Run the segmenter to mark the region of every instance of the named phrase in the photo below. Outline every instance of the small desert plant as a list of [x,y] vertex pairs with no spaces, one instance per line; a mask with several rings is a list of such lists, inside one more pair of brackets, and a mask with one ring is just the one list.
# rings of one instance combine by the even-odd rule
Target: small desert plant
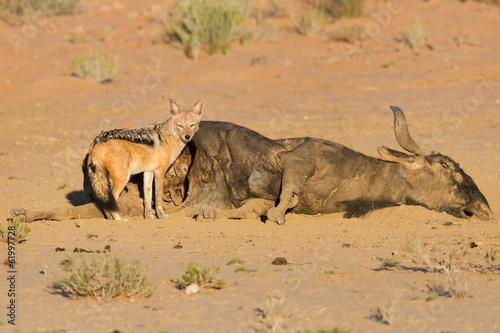
[[[335,328],[332,330],[326,330],[320,329],[315,331],[307,330],[303,332],[305,333],[351,333],[351,330],[345,329]],[[297,333],[302,333],[302,331],[297,331]]]
[[139,268],[139,261],[129,265],[119,258],[112,258],[108,256],[93,256],[89,263],[83,256],[76,258],[71,258],[63,261],[62,265],[62,269],[70,275],[54,283],[52,288],[72,298],[81,297],[89,297],[99,300],[107,300],[119,296],[131,297],[136,296],[140,296],[149,297],[155,290],[155,285],[151,283],[147,282],[147,277],[144,269]]
[[216,278],[216,276],[220,269],[220,267],[214,266],[211,268],[207,268],[200,265],[194,262],[190,262],[187,267],[184,274],[177,280],[177,284],[179,288],[184,288],[189,285],[196,283],[200,287],[204,286],[209,287],[216,289],[222,289],[225,285],[225,281],[220,279]]
[[185,48],[186,53],[191,57],[196,58],[201,48],[207,48],[210,54],[219,52],[225,53],[229,50],[231,43],[241,37],[246,26],[249,15],[249,5],[247,0],[238,0],[230,2],[223,0],[177,0],[174,4],[171,13],[171,18],[170,27],[166,33],[167,41],[180,45]]
[[499,250],[494,248],[490,248],[485,254],[484,259],[489,263],[493,263],[497,258],[498,260],[500,252]]
[[274,18],[282,17],[286,17],[288,14],[284,5],[284,0],[270,0],[267,7],[264,11],[264,14],[269,17],[276,17]]
[[[500,6],[500,0],[474,0],[474,1],[482,3],[486,3],[494,5]],[[468,1],[466,0],[460,0],[463,2]]]
[[244,264],[244,261],[240,259],[236,258],[231,260],[226,264],[229,265],[240,265]]
[[349,26],[345,26],[339,29],[332,32],[331,35],[331,39],[334,41],[338,41],[345,42],[350,44],[354,44],[359,43],[367,39],[367,35],[365,32],[365,27],[359,24],[354,24]]
[[47,16],[66,15],[73,14],[80,0],[10,0],[0,3],[0,12],[5,12],[12,15],[21,16],[33,15],[34,16]]
[[297,27],[297,31],[301,34],[306,35],[312,35],[317,33],[324,27],[325,21],[325,9],[321,6],[313,6],[302,13],[302,15],[298,18],[296,23]]
[[255,311],[258,316],[258,322],[253,328],[257,331],[267,332],[272,331],[285,331],[286,327],[284,321],[292,315],[285,304],[285,298],[283,294],[279,293],[275,293],[272,295],[268,295],[266,302],[262,307],[256,309]]
[[77,56],[72,60],[71,65],[75,75],[90,81],[101,83],[109,82],[117,71],[117,62],[114,55],[109,51],[101,49],[92,50]]
[[243,37],[251,36],[251,38],[257,40],[267,42],[277,42],[281,37],[279,31],[279,27],[273,22],[266,18],[262,11],[257,11],[252,15],[253,19],[248,29],[249,33]]
[[406,26],[404,36],[406,42],[411,49],[418,50],[419,46],[423,43],[427,35],[427,27],[425,23],[419,20],[415,20],[417,21],[412,25]]
[[359,17],[364,14],[365,8],[366,0],[324,0],[323,2],[326,9],[329,14],[335,18],[348,17]]
[[385,324],[390,325],[393,323],[394,312],[394,308],[397,301],[393,298],[385,304],[374,309],[371,318],[375,320]]
[[26,224],[22,224],[18,219],[8,219],[9,223],[7,230],[0,226],[0,235],[3,242],[10,243],[19,243],[25,241],[28,234],[31,230]]
[[471,296],[469,290],[467,281],[465,277],[465,272],[455,265],[451,265],[451,266],[443,268],[444,278],[439,281],[435,281],[427,286],[430,292],[440,296],[452,297],[457,298],[465,298]]
[[249,269],[242,267],[240,267],[236,269],[235,272],[242,272],[253,273],[259,271],[256,269]]

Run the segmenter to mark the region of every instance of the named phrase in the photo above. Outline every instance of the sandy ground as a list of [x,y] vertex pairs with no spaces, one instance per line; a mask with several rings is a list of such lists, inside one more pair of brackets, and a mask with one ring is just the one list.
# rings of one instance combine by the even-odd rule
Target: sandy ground
[[[34,25],[13,27],[0,22],[0,217],[4,226],[12,206],[39,210],[82,203],[81,161],[92,138],[103,129],[146,126],[167,118],[165,95],[187,106],[204,96],[206,102],[204,119],[230,121],[256,130],[269,137],[313,136],[336,141],[374,157],[379,144],[396,148],[389,105],[398,105],[406,111],[412,136],[456,160],[477,183],[496,215],[500,217],[500,35],[498,31],[499,7],[453,0],[403,1],[398,9],[389,11],[390,2],[372,1],[368,16],[354,21],[371,28],[370,38],[359,47],[331,41],[327,33],[309,37],[296,35],[291,18],[275,19],[280,28],[278,42],[252,41],[244,46],[235,43],[227,55],[202,55],[195,61],[186,58],[182,50],[163,43],[154,44],[162,30],[161,18],[171,2],[147,1],[90,1],[81,15],[38,20]],[[20,332],[251,332],[274,325],[277,331],[288,331],[342,328],[358,332],[500,332],[500,293],[499,258],[489,264],[484,257],[487,251],[500,248],[499,221],[462,220],[418,207],[404,206],[377,211],[362,219],[343,219],[341,214],[310,217],[290,214],[284,227],[255,220],[199,222],[174,214],[167,220],[132,219],[124,223],[100,219],[76,221],[41,221],[32,223],[27,242],[17,245],[16,328],[7,323],[7,266],[1,280],[2,329]],[[148,277],[158,288],[150,298],[118,299],[107,302],[68,299],[50,292],[49,285],[63,275],[59,264],[75,246],[95,251],[109,244],[113,255],[148,266]],[[468,253],[458,258],[464,270],[454,285],[467,286],[467,298],[438,296],[429,302],[429,286],[446,280],[446,273],[425,272],[425,265],[410,263],[411,254],[402,252],[408,237],[420,239],[423,253],[444,259],[462,249]],[[70,59],[91,47],[111,48],[119,57],[119,70],[112,83],[100,85],[71,76]],[[221,267],[220,276],[228,284],[223,290],[207,290],[188,297],[171,282],[181,276],[184,265],[192,261]],[[428,38],[417,54],[402,43],[404,27],[419,18],[427,24]],[[257,314],[273,296],[285,315],[264,319]],[[392,326],[373,319],[374,310],[392,302]],[[380,269],[383,258],[398,258],[415,269]],[[258,270],[253,273],[238,273],[226,263],[235,257],[245,261],[244,267]],[[283,267],[270,264],[275,257],[284,257],[294,263]],[[286,2],[288,11],[295,16],[302,5],[295,1]],[[327,30],[339,28],[344,22],[329,23]],[[84,37],[82,42],[71,43],[74,33]],[[7,256],[6,245],[0,245],[2,262]],[[56,247],[67,248],[66,252],[55,252]],[[182,249],[172,248],[180,242]]]

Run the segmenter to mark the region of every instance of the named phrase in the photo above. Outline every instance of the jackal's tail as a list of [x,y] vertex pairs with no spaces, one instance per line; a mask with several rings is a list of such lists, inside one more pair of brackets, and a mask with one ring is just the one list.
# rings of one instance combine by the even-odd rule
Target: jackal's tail
[[93,162],[90,154],[88,159],[87,170],[91,185],[93,191],[97,200],[98,205],[103,209],[105,213],[109,212],[112,216],[116,215],[113,213],[119,213],[119,208],[116,200],[112,193],[109,185],[108,174],[107,170],[103,167]]

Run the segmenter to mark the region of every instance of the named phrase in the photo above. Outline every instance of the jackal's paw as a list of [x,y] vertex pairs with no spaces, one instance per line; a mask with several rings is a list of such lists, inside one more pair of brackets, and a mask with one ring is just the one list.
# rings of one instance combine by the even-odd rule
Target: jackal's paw
[[145,212],[144,217],[146,219],[154,219],[156,218],[152,211],[147,211],[149,212]]
[[280,225],[284,224],[285,220],[285,215],[277,209],[274,206],[267,211],[267,216],[268,220],[275,222]]
[[11,217],[18,219],[21,222],[31,222],[28,217],[27,214],[27,212],[22,208],[12,208],[10,212]]

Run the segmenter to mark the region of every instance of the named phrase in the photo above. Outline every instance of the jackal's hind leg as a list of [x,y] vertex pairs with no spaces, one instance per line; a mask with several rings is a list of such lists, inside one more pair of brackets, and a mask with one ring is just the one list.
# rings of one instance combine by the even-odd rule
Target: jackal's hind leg
[[143,182],[144,188],[143,186],[144,204],[144,218],[149,218],[153,219],[156,217],[153,213],[152,206],[151,207],[152,202],[153,180],[154,176],[154,172],[152,171],[145,171],[143,174]]
[[154,175],[155,195],[155,204],[156,214],[159,219],[162,219],[169,218],[169,215],[164,213],[162,203],[163,205],[163,187],[165,172],[165,168],[161,168],[154,171]]

